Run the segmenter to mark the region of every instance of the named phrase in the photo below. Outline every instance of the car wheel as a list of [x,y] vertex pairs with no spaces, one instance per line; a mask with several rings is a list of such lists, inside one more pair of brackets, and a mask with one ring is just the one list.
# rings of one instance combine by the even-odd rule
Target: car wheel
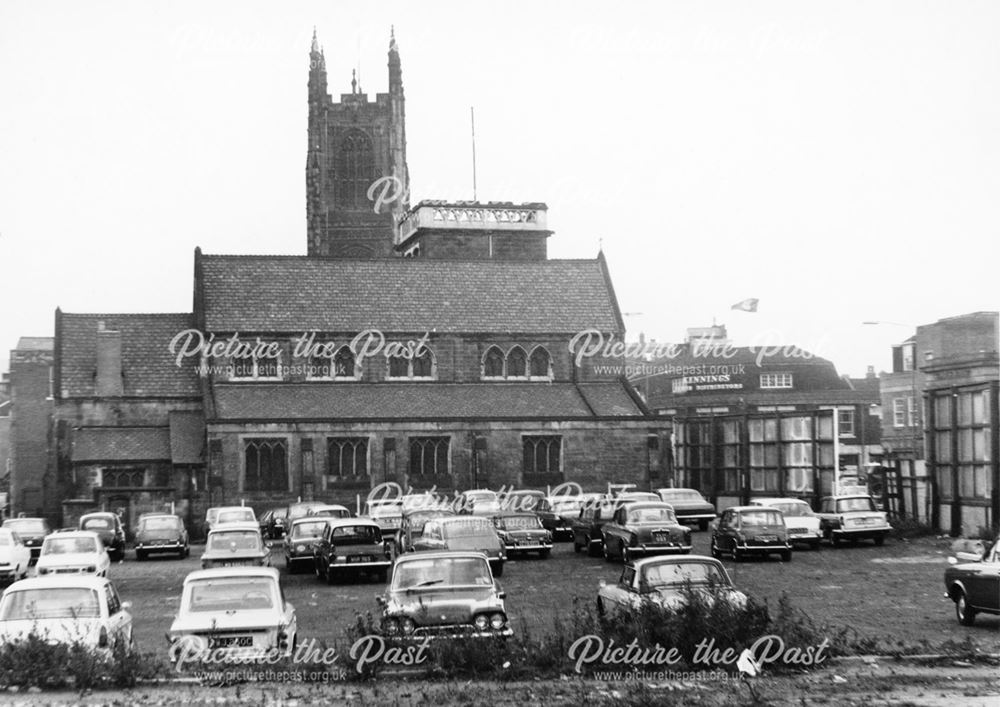
[[734,546],[732,552],[734,562],[740,562],[744,561],[745,557],[744,553],[740,551],[739,546]]
[[810,546],[811,550],[815,551],[819,551],[821,548],[821,544],[819,540],[815,540],[810,543]]
[[789,549],[780,553],[781,560],[784,562],[790,562],[792,559],[792,553]]
[[539,552],[539,556],[541,559],[545,559],[549,557],[550,557],[551,551],[550,549],[544,549]]
[[613,558],[610,552],[609,545],[606,541],[602,545],[602,554],[606,562],[612,562]]
[[603,601],[599,596],[596,603],[597,613],[599,617],[604,617],[606,614],[606,609]]
[[379,582],[383,584],[387,582],[388,574],[388,570],[384,569],[378,571],[377,576]]
[[716,543],[715,537],[711,540],[710,550],[711,556],[716,559],[721,559],[722,555]]
[[880,535],[874,538],[874,542],[876,546],[883,546],[885,541],[885,537]]
[[139,561],[144,561],[148,558],[146,552],[140,550],[136,550],[136,560]]
[[831,534],[831,540],[833,547],[840,547],[843,541],[836,535],[835,534]]
[[582,546],[578,543],[577,542],[575,536],[573,538],[573,544],[574,552],[576,553],[580,553],[582,549]]
[[623,563],[628,563],[631,559],[629,549],[622,544],[620,547],[620,558]]
[[335,584],[336,580],[336,573],[332,571],[330,565],[328,564],[325,569],[325,579],[327,584],[331,585]]
[[699,530],[703,531],[707,531],[707,530],[709,526],[709,522],[706,520],[700,520],[698,523]]
[[286,569],[289,574],[298,574],[298,568],[296,564],[288,558],[286,558],[285,563]]
[[960,590],[955,600],[956,616],[960,624],[967,626],[973,625],[976,613],[967,603],[965,592]]

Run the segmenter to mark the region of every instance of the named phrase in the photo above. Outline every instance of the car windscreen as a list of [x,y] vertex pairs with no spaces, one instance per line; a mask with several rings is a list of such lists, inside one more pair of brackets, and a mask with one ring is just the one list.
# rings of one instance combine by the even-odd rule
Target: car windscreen
[[93,553],[97,552],[97,541],[93,538],[80,537],[76,538],[68,538],[50,537],[43,543],[41,555],[52,555],[82,553]]
[[331,533],[331,542],[335,545],[339,546],[361,544],[374,544],[381,543],[382,539],[380,530],[377,526],[371,525],[357,525],[353,526],[342,526],[334,528]]
[[437,558],[433,560],[416,560],[398,563],[393,572],[392,589],[397,590],[422,587],[445,586],[490,586],[492,582],[488,564],[485,559],[473,557],[460,557],[458,558]]
[[319,537],[327,523],[325,519],[312,522],[298,522],[293,525],[290,536],[293,539]]
[[689,583],[694,584],[724,584],[724,579],[715,565],[690,562],[683,563],[665,563],[646,566],[642,579],[646,587],[653,590],[666,587],[672,587]]
[[579,511],[584,501],[572,499],[568,499],[566,500],[551,501],[551,507],[553,511],[557,513],[575,513]]
[[537,516],[532,515],[518,516],[500,517],[495,520],[497,527],[507,530],[528,530],[542,528],[541,523]]
[[669,490],[661,493],[662,498],[667,501],[685,501],[689,502],[694,501],[704,501],[703,497],[696,491],[684,490]]
[[207,550],[214,551],[221,551],[225,550],[230,551],[236,550],[255,551],[260,550],[260,537],[258,532],[249,531],[231,531],[215,533],[210,533]]
[[46,534],[48,531],[43,520],[37,519],[11,519],[4,522],[4,526],[12,529],[21,534],[35,535]]
[[627,519],[628,523],[636,524],[655,523],[673,523],[676,519],[672,510],[668,508],[647,507],[630,510],[627,515]]
[[142,519],[139,524],[139,528],[140,532],[145,531],[174,530],[178,530],[182,527],[180,519],[171,517],[154,517],[150,518]]
[[265,577],[227,577],[214,579],[205,579],[194,581],[190,584],[190,591],[187,609],[192,612],[253,610],[274,609],[275,603],[274,581]]
[[101,518],[92,518],[86,519],[81,523],[82,529],[99,531],[102,530],[111,530],[114,526],[113,521],[107,518],[99,517]]
[[782,515],[776,511],[769,511],[761,510],[759,511],[746,511],[741,513],[742,524],[745,526],[762,526],[783,525]]
[[216,522],[219,523],[244,522],[255,522],[255,518],[252,510],[248,509],[239,509],[241,510],[225,511],[221,512],[217,515]]
[[0,606],[0,621],[53,619],[51,618],[96,618],[100,616],[99,599],[97,592],[92,589],[76,587],[55,587],[53,588],[22,590],[9,592]]
[[350,518],[350,512],[345,509],[326,508],[328,509],[318,509],[312,514],[321,517],[342,518]]
[[842,499],[837,501],[837,512],[864,511],[872,511],[876,510],[871,499],[863,497],[851,498]]
[[775,504],[775,507],[779,509],[785,517],[811,517],[815,515],[811,508],[805,503],[789,503],[787,504]]

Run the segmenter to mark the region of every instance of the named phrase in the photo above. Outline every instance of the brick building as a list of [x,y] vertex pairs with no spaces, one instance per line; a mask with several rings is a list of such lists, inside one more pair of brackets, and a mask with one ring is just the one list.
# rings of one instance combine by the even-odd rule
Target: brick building
[[13,514],[24,513],[58,519],[59,513],[56,479],[52,469],[51,418],[53,407],[52,383],[53,341],[52,337],[21,337],[15,349],[10,352],[9,483],[9,512]]

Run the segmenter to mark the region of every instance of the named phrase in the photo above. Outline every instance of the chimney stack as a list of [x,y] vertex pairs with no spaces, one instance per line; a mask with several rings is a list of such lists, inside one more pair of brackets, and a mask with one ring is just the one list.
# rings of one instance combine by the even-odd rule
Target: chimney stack
[[118,397],[123,395],[122,362],[122,345],[121,332],[107,329],[103,321],[102,321],[98,323],[96,361],[96,395],[102,397]]

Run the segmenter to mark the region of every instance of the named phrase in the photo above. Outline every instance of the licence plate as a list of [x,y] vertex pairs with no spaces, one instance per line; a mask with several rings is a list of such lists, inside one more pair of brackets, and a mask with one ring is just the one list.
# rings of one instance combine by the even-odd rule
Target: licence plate
[[357,555],[353,556],[347,556],[347,563],[369,562],[373,561],[373,557],[369,555]]
[[654,542],[661,543],[665,543],[669,541],[669,535],[661,532],[657,532],[652,534],[652,538]]
[[210,648],[233,647],[253,647],[253,636],[229,636],[227,637],[211,637],[209,643]]
[[761,535],[763,536],[758,536],[758,540],[762,542],[777,542],[777,536],[773,535]]

